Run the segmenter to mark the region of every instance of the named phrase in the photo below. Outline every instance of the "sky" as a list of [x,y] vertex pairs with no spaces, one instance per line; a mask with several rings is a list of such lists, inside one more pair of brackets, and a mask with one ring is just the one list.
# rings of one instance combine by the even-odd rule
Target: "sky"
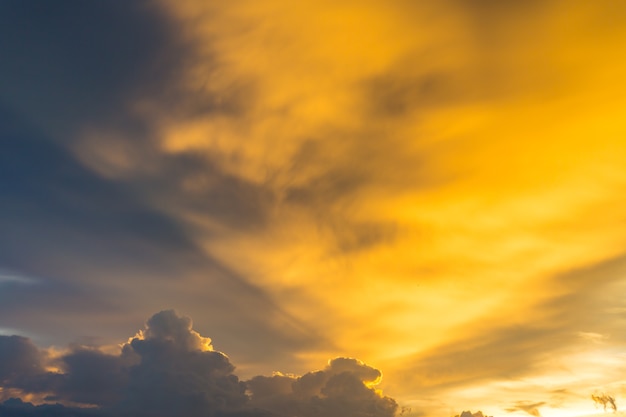
[[108,2],[9,0],[0,3],[0,414],[20,416],[216,416],[379,416],[452,417],[466,410],[496,417],[572,417],[604,412],[590,395],[614,397],[618,411],[626,396],[626,138],[626,3],[609,0],[357,0],[229,0],[112,0]]

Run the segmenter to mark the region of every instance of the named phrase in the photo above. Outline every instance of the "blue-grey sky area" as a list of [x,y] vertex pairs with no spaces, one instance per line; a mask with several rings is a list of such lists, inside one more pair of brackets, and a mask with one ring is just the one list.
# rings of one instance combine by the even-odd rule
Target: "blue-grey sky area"
[[0,2],[0,416],[212,416],[333,417],[452,416],[467,410],[498,416],[572,417],[595,413],[626,395],[624,273],[626,162],[625,84],[626,6],[607,0],[488,1],[320,0],[148,1],[8,0]]
[[[244,331],[254,334],[266,326],[245,310],[256,307],[266,314],[278,317],[284,315],[263,292],[199,249],[176,219],[144,201],[133,191],[133,184],[103,178],[87,168],[68,149],[85,129],[114,128],[128,133],[133,146],[149,148],[150,129],[128,114],[127,107],[132,99],[143,96],[168,98],[168,84],[175,81],[177,67],[184,62],[184,47],[166,18],[148,2],[120,2],[93,3],[66,1],[54,5],[41,2],[8,2],[2,5],[2,56],[6,57],[2,70],[2,124],[2,209],[1,264],[6,273],[33,279],[27,285],[18,281],[2,283],[2,326],[36,333],[43,343],[63,344],[73,337],[119,337],[120,326],[128,333],[145,320],[146,310],[175,305],[213,304],[222,314],[239,319]],[[205,169],[204,162],[190,155],[162,161],[165,171],[181,172]],[[162,287],[186,285],[191,274],[204,281],[203,288],[180,298]],[[268,339],[281,339],[280,332],[289,325],[276,329],[266,329]],[[176,187],[164,182],[144,185],[148,187]],[[237,217],[238,204],[224,216]],[[300,333],[292,339],[308,339]],[[249,221],[243,212],[241,222]]]

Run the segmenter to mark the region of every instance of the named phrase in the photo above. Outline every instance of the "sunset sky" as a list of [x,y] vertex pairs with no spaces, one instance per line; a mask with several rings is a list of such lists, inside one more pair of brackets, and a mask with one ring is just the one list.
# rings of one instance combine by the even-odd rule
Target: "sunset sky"
[[[602,412],[590,394],[612,395],[626,409],[626,4],[617,0],[193,0],[79,1],[8,0],[0,4],[0,403],[15,397],[38,404],[59,402],[67,407],[101,406],[136,414],[145,404],[125,392],[121,401],[73,391],[69,382],[78,370],[96,379],[86,352],[126,370],[147,365],[154,343],[179,343],[180,352],[210,353],[235,366],[219,368],[245,382],[248,396],[229,401],[227,412],[238,413],[243,403],[283,416],[271,387],[304,386],[308,376],[350,374],[385,417],[394,410],[407,416],[449,417],[467,410],[497,417],[568,417]],[[130,372],[132,393],[147,391],[137,373]],[[333,399],[329,383],[314,395]],[[325,416],[367,415],[333,409]],[[38,362],[37,371],[15,364]],[[342,385],[338,397],[354,393]]]

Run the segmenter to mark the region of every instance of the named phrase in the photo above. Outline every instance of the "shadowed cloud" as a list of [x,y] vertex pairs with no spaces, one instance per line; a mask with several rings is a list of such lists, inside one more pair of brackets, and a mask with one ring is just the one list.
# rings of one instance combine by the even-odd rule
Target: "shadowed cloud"
[[[234,372],[235,368],[225,354],[213,350],[209,340],[192,329],[191,318],[177,315],[173,310],[165,310],[154,315],[147,322],[145,328],[123,345],[119,354],[106,354],[96,348],[74,347],[53,361],[25,338],[14,336],[0,336],[0,387],[4,389],[20,389],[24,395],[38,394],[47,400],[96,407],[90,409],[48,404],[34,406],[15,399],[6,400],[1,406],[2,415],[52,415],[67,416],[98,415],[168,417],[178,415],[193,416],[290,416],[296,414],[308,417],[335,416],[392,417],[398,407],[394,400],[373,389],[381,380],[381,372],[355,359],[349,358],[332,359],[324,370],[307,373],[300,377],[277,374],[271,377],[257,376],[248,381],[241,381]],[[44,370],[43,363],[56,364],[60,371],[52,372]]]

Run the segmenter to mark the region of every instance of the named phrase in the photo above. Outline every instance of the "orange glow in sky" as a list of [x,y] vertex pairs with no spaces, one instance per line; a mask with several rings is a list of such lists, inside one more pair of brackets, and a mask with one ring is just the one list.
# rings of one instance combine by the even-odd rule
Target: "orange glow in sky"
[[[622,253],[625,246],[626,136],[625,31],[623,6],[614,2],[368,1],[364,2],[284,1],[241,1],[206,5],[198,0],[167,4],[189,31],[188,35],[206,45],[185,80],[189,87],[204,89],[219,100],[241,100],[244,116],[225,114],[179,117],[176,110],[144,114],[154,120],[161,152],[174,154],[194,152],[212,159],[227,174],[271,189],[266,225],[238,234],[202,215],[165,201],[166,209],[187,221],[202,247],[272,295],[287,312],[313,328],[327,343],[297,353],[285,369],[300,369],[336,354],[348,354],[378,365],[385,373],[384,388],[402,400],[421,404],[432,415],[444,415],[459,406],[500,414],[515,401],[543,402],[547,416],[568,416],[572,405],[600,386],[622,391],[612,356],[624,342],[616,322],[622,319],[605,311],[614,305],[602,295],[621,290]],[[87,164],[105,175],[132,175],[143,166],[123,164],[123,155],[98,155],[85,141],[77,150]],[[188,178],[184,184],[192,193],[212,185],[203,178]],[[486,388],[467,396],[464,391],[483,384]],[[619,265],[608,269],[601,265],[615,259]]]
[[[236,352],[228,355],[247,376],[277,371],[300,374],[338,356],[358,358],[385,373],[379,388],[417,416],[452,416],[466,409],[500,417],[508,414],[567,417],[600,412],[589,398],[592,392],[609,392],[621,399],[626,393],[625,271],[626,219],[626,3],[604,0],[489,1],[321,0],[218,1],[184,0],[162,4],[193,51],[175,88],[180,96],[170,102],[142,97],[128,104],[127,111],[148,127],[150,140],[140,143],[114,127],[86,126],[69,148],[83,166],[108,181],[149,184],[132,189],[152,206],[183,224],[185,232],[206,256],[219,261],[278,305],[279,313],[257,319],[285,334],[305,334],[318,340],[312,345],[295,344],[287,354],[264,361]],[[171,295],[201,328],[214,315],[199,302],[180,302],[207,288],[204,271],[194,269],[191,261],[184,287],[167,281],[134,297],[145,308],[157,308],[150,292]],[[192,155],[212,169],[178,177],[177,170],[163,171],[163,162]],[[236,204],[217,191],[206,202],[218,207],[226,222],[201,206],[185,202],[223,186],[247,204]],[[149,182],[149,178],[174,184],[176,195]],[[207,111],[188,111],[202,100]],[[124,279],[106,285],[123,289]],[[197,334],[207,351],[211,341]],[[221,341],[207,331],[217,348]],[[240,309],[255,309],[242,301]]]

